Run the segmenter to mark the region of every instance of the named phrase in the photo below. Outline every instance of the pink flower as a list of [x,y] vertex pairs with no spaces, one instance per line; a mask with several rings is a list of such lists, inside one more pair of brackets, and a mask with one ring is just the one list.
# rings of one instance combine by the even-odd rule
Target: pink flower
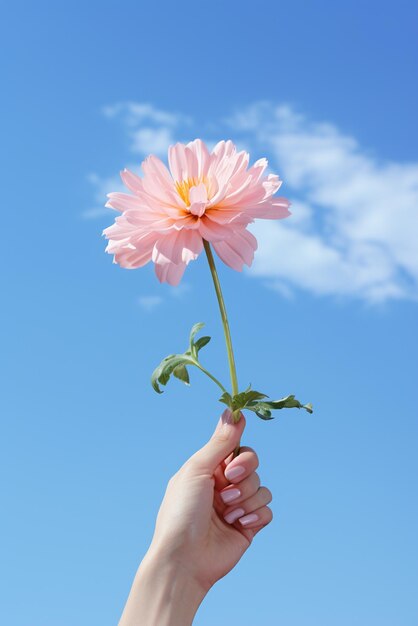
[[280,219],[289,216],[289,201],[282,197],[273,197],[281,185],[280,177],[271,174],[263,177],[267,164],[267,159],[260,159],[248,169],[249,155],[246,151],[237,152],[235,145],[230,141],[220,141],[210,153],[200,138],[185,145],[180,143],[169,147],[168,156],[170,172],[159,158],[151,155],[142,164],[144,175],[143,179],[126,169],[121,174],[122,180],[133,195],[115,192],[108,194],[107,206],[122,212],[113,225],[104,230],[104,234],[109,241],[106,251],[114,255],[114,262],[129,270],[142,266],[153,260],[158,280],[174,285],[179,283],[189,262],[196,259],[203,248],[203,240],[209,241],[222,261],[235,270],[241,271],[244,264],[251,265],[257,245],[255,238],[246,228],[255,218]]

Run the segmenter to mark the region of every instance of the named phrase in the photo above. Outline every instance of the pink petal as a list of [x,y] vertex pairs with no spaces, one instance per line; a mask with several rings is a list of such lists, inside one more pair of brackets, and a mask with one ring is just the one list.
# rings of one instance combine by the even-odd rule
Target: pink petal
[[168,263],[163,265],[155,264],[155,272],[159,281],[162,282],[166,282],[173,286],[177,286],[180,282],[186,268],[186,263],[173,264],[175,263]]
[[277,175],[274,175],[270,174],[263,182],[263,186],[266,192],[266,196],[270,196],[277,192],[280,187],[281,187],[282,183],[282,182]]
[[202,238],[210,242],[221,241],[227,238],[230,234],[230,229],[229,224],[225,225],[216,223],[210,219],[205,215],[204,215],[199,222],[198,230]]
[[153,252],[152,259],[156,264],[164,264],[171,263],[178,264],[182,262],[187,263],[197,258],[203,247],[203,242],[201,237],[196,230],[183,230],[179,231],[173,231],[156,241]]
[[180,181],[188,179],[188,166],[186,152],[186,145],[178,143],[173,146],[170,146],[168,152],[168,157],[170,170],[174,181]]
[[188,143],[187,146],[191,151],[194,157],[193,173],[188,175],[200,179],[207,176],[209,166],[210,162],[210,155],[208,150],[206,146],[202,140],[197,139],[192,142]]
[[252,215],[248,214],[245,208],[239,209],[236,207],[218,207],[220,208],[206,209],[205,216],[216,223],[223,224],[239,223],[247,225],[253,221]]
[[123,183],[134,193],[143,193],[143,187],[141,178],[129,170],[125,169],[120,173]]
[[118,192],[112,192],[107,195],[109,199],[105,206],[121,211],[125,211],[131,209],[147,212],[149,208],[137,197],[129,194]]
[[274,197],[266,200],[267,201],[261,203],[246,211],[248,215],[254,218],[271,219],[282,219],[287,217],[292,214],[289,212],[290,201],[283,197]]
[[152,253],[155,243],[156,237],[155,233],[146,233],[138,237],[133,241],[121,241],[118,246],[116,242],[110,241],[106,250],[107,251],[114,254],[114,262],[127,269],[133,269],[144,266],[146,264],[151,261]]
[[202,216],[205,211],[208,202],[206,186],[202,182],[199,185],[191,187],[189,191],[190,206],[189,209],[191,213],[198,216]]
[[184,203],[178,195],[175,189],[174,182],[162,161],[152,155],[143,161],[141,166],[145,175],[142,181],[143,187],[147,194],[160,201],[164,207],[166,203],[171,206],[185,206]]
[[255,182],[258,182],[268,165],[268,162],[266,158],[261,158],[254,163],[251,168],[249,168],[248,172],[253,178]]
[[232,268],[238,271],[242,271],[243,265],[244,263],[250,266],[254,257],[254,252],[257,248],[257,242],[254,236],[247,230],[243,230],[235,233],[232,237],[224,241],[212,243],[216,252],[223,262]]

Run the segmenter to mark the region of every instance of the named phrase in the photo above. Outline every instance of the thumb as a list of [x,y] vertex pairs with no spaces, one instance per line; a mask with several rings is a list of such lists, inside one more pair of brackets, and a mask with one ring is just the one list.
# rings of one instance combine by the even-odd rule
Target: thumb
[[232,412],[227,408],[223,413],[211,438],[206,445],[201,448],[192,458],[193,465],[197,468],[202,471],[213,473],[221,462],[234,450],[239,443],[245,426],[245,419],[242,413],[238,422],[234,423],[232,419]]

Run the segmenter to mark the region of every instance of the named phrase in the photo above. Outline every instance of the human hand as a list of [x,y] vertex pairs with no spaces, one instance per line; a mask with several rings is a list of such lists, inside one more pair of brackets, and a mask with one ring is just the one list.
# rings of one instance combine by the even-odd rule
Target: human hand
[[256,470],[258,466],[258,457],[251,448],[242,447],[238,456],[232,459],[232,452],[239,441],[245,426],[245,419],[243,415],[237,424],[232,423],[230,410],[226,410],[209,442],[186,462],[170,481],[158,515],[154,537],[149,552],[174,561],[190,573],[206,592],[218,580],[227,574],[236,564],[250,545],[255,535],[272,520],[272,512],[268,505],[273,497],[267,487],[260,487],[260,480]]
[[237,563],[250,545],[255,535],[272,520],[272,512],[268,505],[272,500],[271,491],[261,486],[257,472],[258,458],[252,448],[242,447],[238,456],[233,459],[233,451],[240,441],[245,425],[245,419],[243,415],[236,424],[231,421],[231,412],[227,409],[223,414],[212,437],[206,445],[192,456],[170,480],[158,515],[152,543],[139,569],[119,626],[129,626],[140,623],[144,626],[185,625],[191,623],[200,603],[212,585],[228,573]]

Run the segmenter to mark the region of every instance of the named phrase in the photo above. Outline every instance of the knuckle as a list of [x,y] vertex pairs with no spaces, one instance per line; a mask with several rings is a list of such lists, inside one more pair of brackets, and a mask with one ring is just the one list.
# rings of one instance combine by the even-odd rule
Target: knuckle
[[258,468],[259,464],[259,458],[257,454],[258,453],[253,452],[252,455],[252,462],[255,468]]
[[229,434],[227,430],[225,429],[220,429],[219,431],[215,433],[212,437],[212,441],[216,444],[225,444],[230,439]]
[[266,507],[266,523],[270,523],[272,521],[273,517],[273,513],[270,507]]
[[273,497],[271,491],[266,487],[261,487],[262,492],[263,494],[263,498],[266,500],[266,504],[268,504],[272,501]]

